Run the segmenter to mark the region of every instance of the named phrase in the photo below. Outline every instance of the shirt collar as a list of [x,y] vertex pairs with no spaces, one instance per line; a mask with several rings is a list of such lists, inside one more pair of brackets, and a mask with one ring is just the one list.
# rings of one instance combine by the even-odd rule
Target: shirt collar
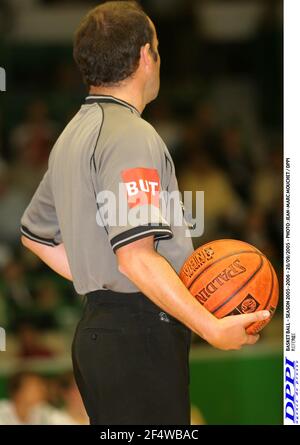
[[113,96],[107,95],[103,95],[91,94],[87,96],[85,100],[85,104],[100,103],[114,103],[122,106],[127,108],[132,111],[131,112],[136,114],[139,116],[142,114],[132,105],[123,100],[120,99]]

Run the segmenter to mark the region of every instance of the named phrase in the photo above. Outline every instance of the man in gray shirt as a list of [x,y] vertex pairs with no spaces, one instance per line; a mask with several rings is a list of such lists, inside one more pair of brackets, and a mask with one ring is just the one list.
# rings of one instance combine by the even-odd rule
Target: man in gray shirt
[[188,356],[192,330],[215,347],[222,349],[237,349],[246,344],[254,344],[259,337],[247,335],[245,327],[255,321],[265,319],[270,314],[263,312],[216,319],[192,297],[177,275],[185,260],[193,251],[191,238],[186,235],[187,225],[175,225],[172,213],[166,217],[160,198],[162,191],[167,197],[178,189],[174,166],[166,146],[152,126],[142,119],[141,114],[147,104],[157,97],[159,89],[160,60],[156,31],[152,22],[135,2],[115,1],[102,4],[91,11],[83,20],[76,34],[74,46],[74,56],[85,82],[89,88],[89,94],[81,108],[61,134],[50,155],[48,169],[22,219],[22,242],[55,271],[73,282],[77,292],[88,297],[82,318],[77,327],[72,347],[74,374],[92,424],[189,424],[190,416]]

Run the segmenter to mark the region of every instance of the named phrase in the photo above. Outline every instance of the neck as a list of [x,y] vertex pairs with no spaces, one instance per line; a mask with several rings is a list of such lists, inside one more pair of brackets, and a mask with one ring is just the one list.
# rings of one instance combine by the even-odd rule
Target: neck
[[97,95],[108,95],[124,101],[135,107],[139,111],[140,115],[143,111],[147,103],[144,97],[144,95],[140,88],[136,85],[131,84],[127,84],[127,85],[115,87],[102,87],[91,86],[89,92],[90,95],[96,94]]

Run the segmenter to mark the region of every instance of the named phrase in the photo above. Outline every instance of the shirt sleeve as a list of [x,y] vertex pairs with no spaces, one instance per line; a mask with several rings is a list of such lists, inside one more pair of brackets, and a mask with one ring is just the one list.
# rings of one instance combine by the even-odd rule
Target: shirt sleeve
[[54,203],[50,181],[49,172],[48,170],[45,174],[30,203],[26,209],[21,219],[21,231],[24,236],[36,242],[54,247],[62,242],[59,226]]
[[97,225],[103,225],[106,231],[112,248],[114,252],[121,247],[145,237],[153,235],[155,240],[173,238],[173,233],[164,213],[163,196],[161,192],[165,189],[164,166],[164,153],[161,141],[154,131],[141,131],[138,127],[137,131],[126,131],[122,134],[122,138],[118,138],[103,149],[96,178],[97,184]]

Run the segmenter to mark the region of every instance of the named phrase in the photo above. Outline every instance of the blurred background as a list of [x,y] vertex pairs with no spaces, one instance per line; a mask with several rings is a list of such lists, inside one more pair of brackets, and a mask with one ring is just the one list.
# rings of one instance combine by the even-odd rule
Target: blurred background
[[[181,190],[205,190],[205,233],[200,239],[194,239],[195,247],[213,239],[224,238],[242,239],[256,246],[270,258],[282,283],[282,89],[282,48],[283,8],[281,0],[144,0],[140,2],[157,26],[162,61],[160,97],[144,112],[144,117],[152,123],[165,141],[174,159]],[[0,424],[29,422],[46,424],[73,423],[85,424],[87,420],[71,374],[70,347],[74,330],[82,309],[82,297],[77,296],[70,284],[53,273],[28,251],[21,247],[19,228],[20,218],[47,167],[48,155],[58,135],[83,102],[86,92],[72,58],[72,40],[75,29],[88,10],[101,2],[85,0],[0,0],[0,66],[5,67],[7,79],[6,92],[0,93],[0,324],[7,330],[6,352],[0,352]],[[192,411],[194,424],[281,424],[282,346],[282,308],[280,303],[272,323],[262,332],[260,344],[242,351],[224,353],[213,349],[194,335],[190,358]]]

